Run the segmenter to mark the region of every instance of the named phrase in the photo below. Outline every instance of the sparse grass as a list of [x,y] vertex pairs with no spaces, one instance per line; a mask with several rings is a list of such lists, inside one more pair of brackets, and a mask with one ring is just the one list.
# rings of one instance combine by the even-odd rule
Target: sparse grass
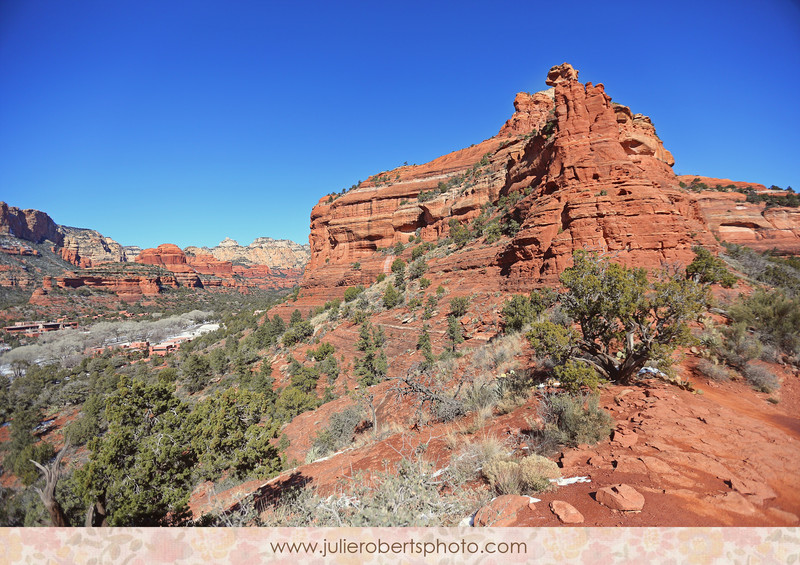
[[509,448],[503,441],[494,436],[484,436],[480,439],[463,446],[464,437],[460,438],[462,448],[452,456],[447,471],[447,481],[456,486],[460,486],[464,483],[478,478],[483,467],[492,460],[504,459],[509,457]]
[[509,335],[505,335],[475,350],[472,355],[472,364],[477,370],[489,372],[500,371],[503,365],[511,361],[522,352],[523,337],[519,334],[513,334]]
[[279,502],[261,515],[260,525],[271,527],[297,526],[304,527],[413,527],[454,526],[485,502],[486,492],[472,489],[453,492],[442,492],[442,479],[436,476],[432,465],[420,459],[403,459],[395,470],[391,470],[368,477],[364,475],[356,475],[340,486],[339,493],[323,498],[311,489],[301,489],[285,494]]

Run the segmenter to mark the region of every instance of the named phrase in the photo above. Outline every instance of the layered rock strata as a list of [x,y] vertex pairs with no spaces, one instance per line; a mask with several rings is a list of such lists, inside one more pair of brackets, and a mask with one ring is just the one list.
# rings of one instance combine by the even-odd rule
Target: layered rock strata
[[64,234],[62,246],[59,252],[63,259],[81,268],[87,268],[105,263],[119,263],[128,261],[125,249],[118,243],[112,239],[104,236],[95,230],[63,226],[59,226],[59,230]]
[[32,209],[22,210],[16,207],[9,206],[4,202],[0,202],[0,235],[9,235],[20,239],[38,243],[50,241],[57,245],[61,244],[63,240],[63,235],[60,231],[58,226],[46,213]]
[[217,246],[211,248],[205,247],[188,247],[184,250],[187,254],[196,256],[209,255],[218,260],[241,264],[265,265],[271,268],[284,269],[298,269],[302,271],[308,261],[310,253],[308,244],[302,245],[289,240],[276,240],[266,237],[259,237],[247,246],[239,245],[237,241],[227,237]]
[[680,187],[671,167],[675,160],[664,147],[649,118],[613,103],[602,85],[581,84],[574,69],[567,64],[552,68],[546,83],[553,88],[536,94],[517,94],[514,114],[493,138],[419,166],[407,166],[376,175],[346,194],[323,197],[311,212],[311,259],[306,269],[301,296],[331,296],[347,286],[371,283],[379,273],[388,271],[395,254],[390,250],[414,236],[433,243],[450,235],[452,219],[466,227],[488,205],[501,206],[504,196],[517,201],[504,220],[518,222],[520,231],[491,244],[480,238],[458,251],[429,264],[431,270],[473,286],[518,291],[555,282],[560,272],[571,264],[572,250],[584,247],[612,254],[618,262],[656,268],[666,263],[687,263],[693,258],[692,246],[698,244],[714,249],[718,247],[693,197]]

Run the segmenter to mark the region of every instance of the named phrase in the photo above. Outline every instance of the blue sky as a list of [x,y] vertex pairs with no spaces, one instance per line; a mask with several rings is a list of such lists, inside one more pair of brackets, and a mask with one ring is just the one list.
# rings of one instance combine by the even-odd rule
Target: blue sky
[[0,5],[0,199],[14,206],[44,210],[59,224],[93,228],[125,245],[214,245],[227,236],[246,244],[261,235],[307,243],[310,210],[320,197],[405,162],[420,163],[493,136],[512,112],[515,92],[542,90],[547,69],[566,60],[579,69],[581,81],[602,82],[613,99],[649,116],[676,161],[674,171],[800,188],[800,4],[793,0],[658,2],[415,2],[332,2],[112,0],[1,0]]

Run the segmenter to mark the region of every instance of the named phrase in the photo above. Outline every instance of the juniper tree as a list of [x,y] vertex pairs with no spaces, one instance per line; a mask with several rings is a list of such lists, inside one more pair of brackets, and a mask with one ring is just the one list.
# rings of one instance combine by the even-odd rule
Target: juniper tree
[[137,380],[122,377],[117,391],[107,399],[106,414],[109,425],[108,431],[102,438],[96,437],[89,444],[89,462],[75,472],[81,495],[86,503],[92,505],[99,501],[105,508],[110,526],[157,526],[178,523],[187,517],[192,471],[197,459],[195,452],[190,446],[194,437],[193,431],[188,425],[189,407],[173,395],[173,389],[164,383],[149,385]]
[[648,360],[663,359],[679,345],[689,342],[691,337],[687,323],[698,316],[707,305],[707,290],[690,279],[679,276],[668,277],[663,272],[653,283],[648,280],[647,272],[641,268],[628,268],[582,250],[573,253],[574,265],[563,272],[560,279],[568,291],[559,296],[564,312],[578,324],[577,333],[566,331],[549,321],[533,324],[530,335],[534,349],[545,353],[558,352],[562,362],[570,358],[587,363],[605,378],[613,382],[628,384]]

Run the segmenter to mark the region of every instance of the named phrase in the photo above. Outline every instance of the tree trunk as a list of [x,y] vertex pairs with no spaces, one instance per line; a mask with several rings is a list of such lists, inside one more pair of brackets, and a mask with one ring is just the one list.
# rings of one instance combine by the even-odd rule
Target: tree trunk
[[32,460],[31,461],[39,470],[45,478],[45,485],[43,489],[33,488],[38,494],[50,516],[51,525],[55,527],[65,527],[69,526],[65,513],[55,497],[55,491],[59,475],[59,466],[62,459],[69,446],[69,439],[59,452],[53,462],[46,467]]

